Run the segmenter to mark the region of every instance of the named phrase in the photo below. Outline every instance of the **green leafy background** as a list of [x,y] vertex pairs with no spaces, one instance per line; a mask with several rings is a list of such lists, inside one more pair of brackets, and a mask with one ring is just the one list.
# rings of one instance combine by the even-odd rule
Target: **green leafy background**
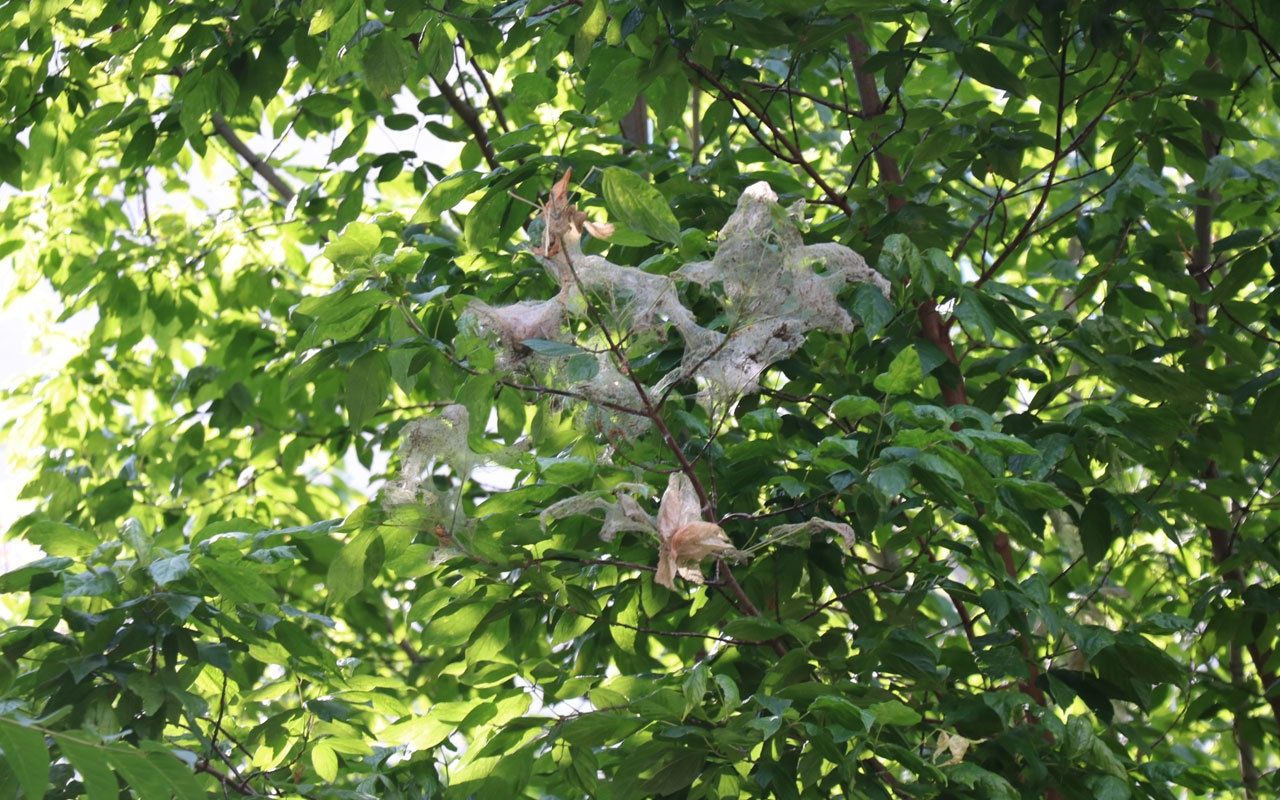
[[[1259,4],[1020,0],[894,5],[865,0],[477,2],[42,2],[0,4],[0,257],[23,293],[45,285],[90,328],[64,368],[9,388],[4,433],[33,508],[8,531],[42,556],[0,576],[7,622],[0,644],[0,793],[25,797],[561,797],[1152,798],[1277,796],[1279,552],[1273,514],[1280,449],[1277,104],[1280,26]],[[708,408],[693,372],[644,404],[637,392],[678,367],[687,344],[669,329],[643,329],[624,292],[582,291],[565,327],[515,348],[467,312],[555,298],[557,281],[528,247],[542,244],[540,204],[569,168],[571,202],[616,235],[585,240],[586,253],[660,277],[711,256],[743,190],[767,181],[809,244],[838,242],[863,255],[893,286],[849,285],[839,296],[858,328],[817,331],[759,375],[760,391]],[[624,494],[648,515],[677,469],[701,488],[704,510],[751,559],[702,566],[707,585],[657,586],[658,538],[640,529],[599,536]],[[724,282],[676,282],[678,301],[704,327],[732,335],[734,293]],[[625,378],[613,407],[582,393],[605,369]],[[567,499],[586,513],[543,515]],[[771,529],[821,521],[778,539]]]

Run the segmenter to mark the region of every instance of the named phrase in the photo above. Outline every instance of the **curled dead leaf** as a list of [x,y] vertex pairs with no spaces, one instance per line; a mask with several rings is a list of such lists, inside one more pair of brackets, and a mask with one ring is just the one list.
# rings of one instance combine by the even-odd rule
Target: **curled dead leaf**
[[[949,766],[960,763],[964,760],[966,754],[973,741],[956,734],[951,734],[944,730],[939,732],[937,743],[933,758],[935,763],[939,766]],[[939,760],[945,753],[949,756],[944,762]]]
[[674,577],[678,575],[696,584],[704,583],[700,565],[707,557],[737,557],[739,553],[720,525],[702,520],[697,495],[688,477],[681,473],[672,473],[659,507],[658,522],[660,538],[659,559],[655,581],[669,589],[674,589]]
[[541,245],[530,248],[534,254],[553,260],[560,252],[563,239],[579,240],[584,230],[593,236],[606,239],[614,234],[614,226],[607,222],[587,222],[587,215],[569,202],[569,186],[572,170],[567,168],[564,175],[554,184],[550,195],[541,208],[543,223]]
[[659,584],[674,590],[674,576],[678,575],[696,584],[705,583],[699,563],[706,558],[733,555],[737,552],[725,532],[716,524],[703,521],[696,521],[683,526],[663,541],[660,547],[659,562],[655,579]]

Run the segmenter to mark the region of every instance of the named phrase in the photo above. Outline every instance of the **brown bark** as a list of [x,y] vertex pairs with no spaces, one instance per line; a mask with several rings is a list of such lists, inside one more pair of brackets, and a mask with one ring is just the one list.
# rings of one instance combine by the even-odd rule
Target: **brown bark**
[[635,102],[627,114],[622,117],[620,124],[622,135],[632,147],[644,149],[650,144],[647,101],[644,95],[640,94],[636,98]]
[[[863,67],[869,54],[869,49],[862,37],[852,33],[847,35],[846,40],[852,61],[856,84],[865,119],[871,119],[884,113],[886,105],[879,94],[874,75],[866,72]],[[922,337],[942,351],[949,361],[959,367],[960,362],[949,335],[950,323],[942,318],[933,299],[917,302],[916,311]],[[905,207],[905,199],[901,192],[903,177],[897,160],[880,149],[880,142],[873,138],[872,145],[875,150],[875,160],[879,173],[880,181],[893,187],[888,193],[887,205],[889,212],[896,212]],[[957,381],[951,385],[940,383],[944,400],[950,406],[968,404],[964,378],[957,369]]]
[[458,117],[473,135],[487,164],[494,170],[499,166],[495,151],[487,130],[480,118],[478,112],[447,83],[437,79],[433,76],[432,81],[442,96]]
[[213,111],[212,118],[214,130],[247,164],[271,186],[285,203],[291,202],[296,193],[267,162],[251,150],[222,116]]
[[[1187,269],[1202,293],[1208,293],[1213,287],[1212,275],[1217,267],[1213,258],[1214,237],[1212,228],[1219,200],[1217,193],[1202,186],[1196,193],[1197,202],[1193,216],[1193,228],[1196,240]],[[1232,563],[1236,550],[1235,531],[1210,524],[1207,528],[1214,562],[1222,569],[1221,578],[1243,592],[1249,577],[1238,563]],[[1264,696],[1276,721],[1280,725],[1280,696],[1271,691],[1276,685],[1277,675],[1265,667],[1272,658],[1272,652],[1254,640],[1245,645],[1263,687]],[[1253,750],[1244,737],[1240,719],[1248,713],[1247,707],[1236,710],[1233,722],[1233,733],[1238,748],[1241,775],[1247,797],[1255,796],[1258,786],[1258,771],[1253,758]],[[1192,334],[1196,348],[1204,344],[1204,328],[1209,322],[1210,305],[1193,299],[1190,309],[1195,328]],[[1246,681],[1240,643],[1232,642],[1228,656],[1232,684],[1243,688]],[[1221,153],[1221,140],[1205,128],[1201,136],[1206,163]],[[1210,459],[1199,476],[1207,484],[1220,476],[1217,462]],[[1198,101],[1214,117],[1221,113],[1216,100],[1203,98]],[[1206,60],[1206,68],[1217,73],[1222,67],[1217,54],[1211,53]],[[1197,360],[1203,365],[1206,359],[1202,356]]]
[[[883,113],[887,107],[879,95],[874,76],[863,69],[869,50],[863,38],[855,34],[848,34],[847,40],[864,117],[870,119]],[[953,364],[959,367],[960,362],[949,335],[950,324],[940,316],[935,300],[931,298],[918,303],[916,307],[922,338],[939,348]],[[1038,706],[1047,706],[1047,699],[1036,682],[1040,671],[1032,652],[1031,643],[1023,639],[1023,654],[1031,671],[1029,679],[1019,682],[1020,687]],[[878,141],[873,140],[872,146],[876,148],[875,159],[881,181],[900,188],[903,183],[903,177],[896,159],[880,150]],[[1008,535],[1002,531],[993,537],[992,544],[1010,576],[1016,578],[1017,568]],[[948,386],[940,382],[944,400],[948,406],[968,404],[964,376],[958,372],[956,384]],[[887,205],[890,212],[900,211],[905,205],[905,199],[899,190],[888,195]],[[1056,789],[1050,788],[1044,791],[1045,800],[1064,800]],[[1028,711],[1027,717],[1030,722],[1036,722],[1036,715]],[[1051,740],[1051,734],[1046,730],[1044,735]]]

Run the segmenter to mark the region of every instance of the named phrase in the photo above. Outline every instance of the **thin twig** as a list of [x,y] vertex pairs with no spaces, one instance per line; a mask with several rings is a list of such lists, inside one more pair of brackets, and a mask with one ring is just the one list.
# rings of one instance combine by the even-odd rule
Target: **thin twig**
[[1059,184],[1055,182],[1056,171],[1061,161],[1082,147],[1110,110],[1120,103],[1129,100],[1128,96],[1121,97],[1120,92],[1136,71],[1141,57],[1142,45],[1139,46],[1139,53],[1128,71],[1120,79],[1103,109],[1064,147],[1062,143],[1063,124],[1065,111],[1066,53],[1067,43],[1065,39],[1058,66],[1059,96],[1056,110],[1054,150],[1048,166],[1048,173],[1036,204],[1022,226],[989,267],[982,272],[973,284],[973,288],[979,288],[994,276],[1007,260],[1017,253],[1036,229],[1036,224],[1047,205],[1051,190]]
[[244,796],[261,796],[248,782],[236,779],[214,767],[208,760],[202,760],[196,764],[194,768],[195,772],[209,774],[225,787],[232,789]]
[[494,113],[496,122],[503,132],[510,131],[510,125],[499,101],[483,71],[472,56],[469,62],[488,98],[490,108]]
[[[832,187],[815,167],[805,158],[798,145],[782,133],[766,113],[743,94],[732,89],[705,67],[689,58],[687,53],[682,52],[678,55],[685,64],[723,95],[742,119],[747,130],[760,144],[778,158],[799,168],[821,191],[825,197],[825,202],[838,208],[849,217],[853,217],[853,210],[846,197]],[[767,128],[772,140],[762,134],[759,124]],[[752,125],[748,119],[756,119],[759,125]],[[739,104],[748,112],[740,111]]]
[[807,99],[815,103],[857,118],[862,118],[863,114],[845,104],[828,100],[810,92],[795,88],[787,84],[774,84],[752,79],[746,79],[741,82],[746,85],[761,89],[773,93],[782,93]]

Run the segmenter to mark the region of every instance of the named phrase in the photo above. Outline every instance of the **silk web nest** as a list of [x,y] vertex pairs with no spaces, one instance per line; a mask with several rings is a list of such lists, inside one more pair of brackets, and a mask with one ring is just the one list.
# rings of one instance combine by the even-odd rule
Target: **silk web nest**
[[[462,329],[485,332],[497,341],[499,369],[527,372],[557,389],[567,389],[581,398],[585,425],[608,436],[635,436],[647,429],[647,418],[617,409],[641,407],[640,388],[655,399],[676,385],[692,381],[697,387],[696,400],[713,415],[760,388],[761,377],[770,366],[796,353],[812,330],[851,333],[854,322],[837,297],[851,283],[872,283],[888,298],[890,283],[850,249],[837,243],[804,244],[796,219],[804,214],[802,203],[789,214],[766,182],[748,186],[720,233],[718,248],[712,260],[684,264],[670,276],[654,274],[581,252],[582,230],[598,233],[609,226],[585,222],[585,215],[566,202],[567,179],[558,183],[544,212],[546,234],[541,247],[533,249],[560,287],[556,297],[497,307],[474,300],[463,314]],[[627,340],[667,340],[674,329],[685,347],[680,364],[651,386],[638,387],[619,370],[599,333],[575,334],[595,328],[586,303],[593,303],[624,320]],[[680,299],[679,284],[721,285],[724,331],[703,327]],[[531,339],[577,346],[595,354],[596,365],[588,369],[565,369],[566,357],[540,355],[525,344]]]
[[[493,306],[475,299],[464,312],[459,328],[489,335],[498,346],[497,368],[527,373],[546,386],[567,390],[581,399],[585,425],[611,438],[640,435],[650,421],[636,410],[680,384],[695,382],[697,401],[713,415],[760,389],[761,376],[770,366],[796,352],[812,330],[852,333],[854,322],[837,297],[851,283],[872,283],[888,298],[891,285],[851,249],[835,243],[805,245],[795,220],[803,216],[802,204],[787,213],[766,182],[749,186],[721,231],[714,259],[684,264],[668,277],[582,253],[582,232],[608,237],[610,225],[586,222],[586,216],[567,202],[568,172],[543,208],[544,236],[541,247],[532,248],[560,289],[552,299]],[[610,497],[599,491],[575,496],[543,510],[542,523],[569,516],[603,514],[601,536],[606,542],[627,531],[656,537],[659,552],[656,582],[673,589],[675,577],[702,584],[701,563],[708,558],[737,560],[745,557],[717,524],[703,520],[694,489],[685,474],[672,474],[655,518],[636,499],[648,496],[648,486],[623,484]],[[435,417],[411,423],[404,431],[400,475],[387,483],[383,506],[393,514],[413,508],[428,509],[425,516],[438,522],[454,514],[447,493],[431,490],[427,479],[442,465],[464,481],[474,467],[500,454],[477,455],[467,443],[468,418],[463,406],[450,406]],[[639,385],[617,365],[597,324],[602,306],[630,341],[668,340],[674,330],[684,343],[681,362],[651,386]],[[679,284],[721,285],[723,330],[701,326],[679,295]],[[847,525],[815,519],[799,524],[774,527],[762,541],[796,544],[816,533],[837,534],[852,548],[855,533]],[[547,344],[563,343],[572,356],[547,355]],[[442,551],[455,551],[451,537],[441,539]]]

